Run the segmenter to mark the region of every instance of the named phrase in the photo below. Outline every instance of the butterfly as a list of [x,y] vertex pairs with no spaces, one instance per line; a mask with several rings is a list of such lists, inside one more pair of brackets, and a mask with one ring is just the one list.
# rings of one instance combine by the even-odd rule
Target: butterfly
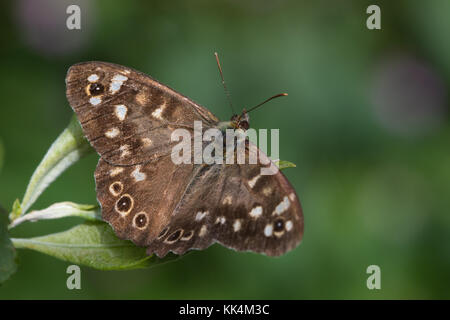
[[[145,74],[127,67],[105,62],[84,62],[70,66],[66,78],[66,93],[68,101],[76,114],[87,139],[100,156],[95,175],[97,199],[101,206],[102,219],[110,224],[119,238],[133,241],[136,245],[146,247],[147,253],[163,257],[169,252],[180,255],[191,249],[204,249],[215,243],[240,251],[251,251],[277,257],[294,248],[300,243],[303,233],[303,215],[300,203],[294,189],[280,170],[275,175],[261,175],[261,169],[274,163],[254,145],[245,139],[245,156],[257,151],[261,159],[255,164],[201,164],[189,163],[176,164],[170,159],[175,142],[170,139],[174,130],[181,128],[192,131],[194,121],[200,121],[204,130],[220,127],[223,123],[207,109]],[[234,115],[227,126],[247,130],[249,126],[248,114],[244,112],[239,116]]]

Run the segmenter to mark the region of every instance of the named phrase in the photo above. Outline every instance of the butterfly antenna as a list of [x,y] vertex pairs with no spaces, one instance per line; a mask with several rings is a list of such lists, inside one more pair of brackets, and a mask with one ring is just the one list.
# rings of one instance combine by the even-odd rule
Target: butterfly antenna
[[221,66],[217,52],[214,53],[215,56],[219,71],[222,80],[222,84],[224,88],[225,92],[233,114],[235,114],[232,104],[230,95],[225,83]]
[[289,94],[285,93],[281,93],[276,95],[275,95],[267,99],[261,103],[251,108],[247,111],[246,112],[248,113],[252,111],[266,103],[273,99],[284,96],[286,96]]

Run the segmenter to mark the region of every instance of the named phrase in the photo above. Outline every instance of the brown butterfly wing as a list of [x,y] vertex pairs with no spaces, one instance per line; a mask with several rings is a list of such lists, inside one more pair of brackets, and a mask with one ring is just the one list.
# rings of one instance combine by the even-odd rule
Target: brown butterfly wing
[[97,197],[102,209],[102,218],[111,224],[117,236],[123,239],[128,239],[141,246],[148,246],[169,222],[173,211],[180,200],[187,185],[194,174],[194,166],[185,164],[175,166],[167,154],[155,162],[132,166],[118,166],[112,165],[100,158],[95,174]]
[[170,139],[172,131],[177,128],[191,129],[195,120],[202,121],[204,127],[214,126],[219,120],[205,108],[193,102],[186,97],[146,75],[133,69],[105,62],[87,62],[74,65],[69,69],[66,79],[66,95],[71,106],[77,115],[86,136],[91,144],[105,161],[119,165],[129,165],[143,163],[160,156],[169,153],[173,145]]
[[[155,253],[162,258],[170,251],[178,254],[182,254],[191,249],[204,249],[216,242],[220,243],[225,246],[240,251],[252,251],[272,256],[278,256],[294,248],[300,243],[303,233],[303,215],[299,200],[294,190],[284,175],[278,169],[275,175],[261,175],[261,168],[268,166],[260,163],[253,165],[219,165],[203,166],[198,169],[181,201],[176,208],[163,234],[148,245],[148,254]],[[268,163],[268,159],[264,154],[260,153],[263,158],[262,163]]]

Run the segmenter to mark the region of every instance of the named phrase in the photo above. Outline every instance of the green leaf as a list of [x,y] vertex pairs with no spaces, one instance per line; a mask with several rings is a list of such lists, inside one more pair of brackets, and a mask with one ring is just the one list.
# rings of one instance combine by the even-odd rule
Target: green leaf
[[278,167],[281,170],[288,168],[296,167],[297,166],[293,163],[288,161],[279,160],[275,160],[274,162]]
[[164,259],[160,259],[155,256],[147,256],[145,248],[137,247],[130,241],[118,239],[109,225],[104,222],[86,222],[66,231],[49,235],[27,239],[11,239],[16,248],[25,248],[38,251],[71,263],[88,266],[96,269],[105,270],[123,270],[140,268],[144,268],[172,260],[177,256],[171,255]]
[[60,135],[52,145],[33,174],[27,188],[21,204],[22,210],[21,215],[25,214],[32,204],[36,201],[39,196],[60,174],[79,159],[93,150],[85,138],[77,118],[73,116],[68,126]]
[[11,241],[9,237],[7,228],[8,222],[7,214],[0,209],[0,284],[7,280],[16,270],[17,266],[15,262],[16,252]]
[[67,217],[80,217],[89,220],[93,221],[97,220],[101,220],[101,216],[100,209],[97,205],[87,205],[79,204],[71,202],[60,202],[52,205],[45,209],[41,210],[33,211],[14,220],[9,226],[10,229],[15,227],[23,222],[29,221],[33,222],[41,220],[45,220],[62,218]]

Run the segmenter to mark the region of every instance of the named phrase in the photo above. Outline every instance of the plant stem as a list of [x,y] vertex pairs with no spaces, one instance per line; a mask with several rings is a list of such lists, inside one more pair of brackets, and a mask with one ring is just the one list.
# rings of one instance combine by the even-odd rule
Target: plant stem
[[84,156],[93,151],[83,134],[82,130],[75,115],[74,115],[66,129],[60,135],[52,145],[33,174],[31,178],[22,201],[19,212],[16,214],[12,213],[10,218],[13,220],[25,214],[27,211],[45,189],[66,169]]

